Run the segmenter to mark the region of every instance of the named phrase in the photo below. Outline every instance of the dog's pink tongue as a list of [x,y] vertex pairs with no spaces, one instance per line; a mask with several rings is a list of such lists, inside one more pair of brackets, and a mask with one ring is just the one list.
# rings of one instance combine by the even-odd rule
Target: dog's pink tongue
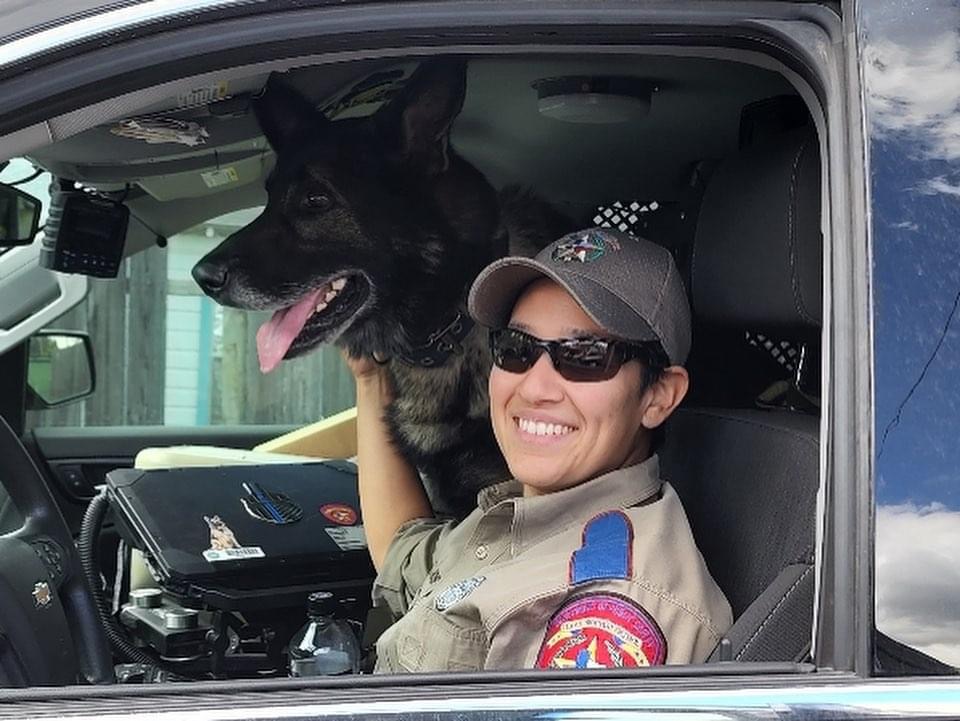
[[269,373],[279,364],[312,313],[323,289],[321,288],[307,296],[290,307],[276,311],[270,319],[261,325],[256,334],[257,347],[261,373]]

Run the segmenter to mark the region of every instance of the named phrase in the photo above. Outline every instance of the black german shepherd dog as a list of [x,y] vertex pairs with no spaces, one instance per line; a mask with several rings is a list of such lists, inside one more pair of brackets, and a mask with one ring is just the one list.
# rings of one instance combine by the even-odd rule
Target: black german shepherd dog
[[532,253],[573,228],[557,211],[528,193],[513,190],[498,195],[479,170],[456,153],[450,143],[450,129],[464,102],[467,63],[460,59],[443,58],[424,62],[395,96],[370,117],[331,121],[292,88],[272,79],[253,109],[278,159],[266,184],[269,199],[261,216],[226,239],[194,267],[193,276],[207,294],[225,306],[275,312],[256,334],[261,370],[269,372],[283,359],[297,357],[324,343],[336,343],[355,356],[368,355],[387,360],[396,393],[386,419],[400,450],[423,474],[428,494],[437,512],[461,516],[474,507],[477,489],[509,476],[488,421],[487,378],[490,362],[485,330],[473,326],[464,309],[469,284],[486,264],[510,251]]

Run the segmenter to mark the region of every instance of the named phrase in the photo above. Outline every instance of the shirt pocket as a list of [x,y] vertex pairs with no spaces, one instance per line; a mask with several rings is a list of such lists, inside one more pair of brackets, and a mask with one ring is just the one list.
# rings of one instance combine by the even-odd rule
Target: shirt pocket
[[417,609],[416,623],[407,623],[396,642],[397,662],[404,671],[413,672],[454,671],[478,671],[483,669],[488,648],[487,635],[482,627],[461,625],[430,607]]

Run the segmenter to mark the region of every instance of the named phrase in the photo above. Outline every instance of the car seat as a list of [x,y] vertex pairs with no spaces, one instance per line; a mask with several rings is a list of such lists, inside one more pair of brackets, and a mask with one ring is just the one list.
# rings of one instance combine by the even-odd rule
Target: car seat
[[[741,401],[732,406],[730,393],[721,393],[724,407],[681,407],[668,423],[661,455],[663,473],[683,500],[696,541],[713,576],[731,603],[735,623],[709,660],[770,661],[801,661],[809,655],[812,635],[816,507],[819,484],[819,415],[784,409],[762,410],[753,407],[755,396],[740,394]],[[695,336],[689,366],[693,388],[706,377],[716,384],[738,375],[728,350],[712,345],[717,337],[731,338],[744,347],[747,331],[768,333],[819,347],[821,312],[822,241],[820,231],[820,163],[816,134],[808,127],[763,140],[717,166],[704,194],[695,237],[690,272],[693,311],[699,325],[718,332]]]

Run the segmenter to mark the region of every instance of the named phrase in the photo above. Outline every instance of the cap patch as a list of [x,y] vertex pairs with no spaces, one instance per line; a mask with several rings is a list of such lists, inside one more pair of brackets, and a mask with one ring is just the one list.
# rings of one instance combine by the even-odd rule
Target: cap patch
[[666,657],[667,647],[665,638],[660,628],[648,612],[632,600],[612,594],[594,594],[575,599],[562,606],[549,623],[536,663],[535,668],[606,668],[639,667],[664,664]]
[[598,260],[611,251],[619,251],[621,247],[619,241],[611,235],[595,230],[587,230],[568,235],[565,239],[561,240],[554,249],[551,256],[552,260],[559,263],[566,263],[575,261],[586,263]]
[[464,599],[469,595],[486,580],[484,576],[476,576],[459,581],[452,585],[436,596],[435,601],[435,607],[437,611],[442,612]]

